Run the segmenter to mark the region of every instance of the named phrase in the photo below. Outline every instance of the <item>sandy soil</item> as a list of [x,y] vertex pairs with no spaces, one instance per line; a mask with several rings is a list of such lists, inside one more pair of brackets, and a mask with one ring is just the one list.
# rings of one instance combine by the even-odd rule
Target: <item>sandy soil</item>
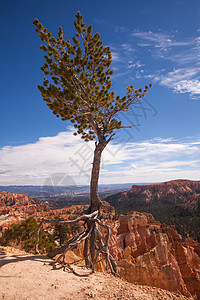
[[65,271],[61,268],[51,265],[52,260],[42,256],[31,255],[21,251],[8,247],[0,247],[0,299],[13,300],[57,300],[94,299],[98,300],[109,299],[125,299],[150,300],[177,299],[182,300],[187,298],[180,295],[171,293],[167,291],[151,287],[135,285],[127,282],[122,279],[106,274],[98,272],[88,276],[89,271],[82,267],[76,267],[76,269],[82,276],[77,276],[69,271]]

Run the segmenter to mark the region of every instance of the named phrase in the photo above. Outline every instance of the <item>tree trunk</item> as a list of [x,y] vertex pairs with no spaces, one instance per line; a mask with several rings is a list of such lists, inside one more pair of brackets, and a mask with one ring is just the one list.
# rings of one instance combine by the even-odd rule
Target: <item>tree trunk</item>
[[96,210],[99,210],[101,206],[101,201],[99,197],[98,191],[99,173],[100,175],[101,158],[102,152],[105,147],[104,142],[99,142],[96,146],[94,153],[93,164],[91,176],[90,187],[90,213]]
[[[90,187],[90,202],[89,213],[93,213],[91,212],[98,210],[99,212],[101,205],[101,201],[98,192],[98,186],[100,170],[101,162],[101,158],[102,152],[105,147],[103,142],[102,141],[97,144],[94,145],[96,145],[94,153],[93,163],[91,176]],[[90,253],[90,257],[91,263],[92,265],[94,261],[96,240],[95,225],[94,227],[91,234],[90,240],[85,240],[84,249],[83,253],[85,261],[85,263],[87,266],[89,262],[88,259],[88,249]],[[91,225],[92,226],[93,222],[88,221],[87,225],[89,229]]]

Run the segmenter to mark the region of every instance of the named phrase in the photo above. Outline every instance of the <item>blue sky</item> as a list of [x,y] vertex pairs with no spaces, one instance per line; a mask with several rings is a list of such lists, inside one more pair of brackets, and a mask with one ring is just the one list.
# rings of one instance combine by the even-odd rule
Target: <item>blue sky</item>
[[112,68],[114,72],[113,79],[113,91],[123,96],[129,83],[139,88],[151,82],[153,85],[142,105],[121,116],[127,125],[138,125],[130,130],[122,130],[104,152],[102,162],[101,183],[117,183],[158,182],[180,178],[200,180],[200,63],[200,2],[196,0],[139,1],[98,1],[42,0],[17,1],[11,0],[1,4],[1,77],[0,106],[1,110],[0,125],[0,185],[7,185],[42,185],[57,174],[61,179],[58,184],[66,183],[65,178],[71,178],[75,184],[89,184],[93,147],[93,142],[86,145],[78,138],[73,136],[73,129],[70,124],[54,117],[42,99],[37,87],[43,80],[43,75],[40,69],[43,63],[43,53],[39,48],[40,42],[32,24],[34,18],[38,18],[43,25],[56,36],[59,26],[62,26],[67,39],[72,37],[75,33],[73,24],[77,10],[83,14],[86,25],[93,24],[93,32],[99,32],[105,46],[110,46],[113,54]]

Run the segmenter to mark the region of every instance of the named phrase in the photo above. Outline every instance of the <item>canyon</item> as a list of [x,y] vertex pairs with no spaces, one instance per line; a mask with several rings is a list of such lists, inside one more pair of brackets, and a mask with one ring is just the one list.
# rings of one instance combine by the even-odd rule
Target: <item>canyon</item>
[[[200,248],[200,244],[189,236],[184,240],[177,232],[175,226],[166,224],[155,220],[151,213],[137,212],[135,211],[127,215],[121,215],[116,219],[115,209],[108,202],[103,202],[101,214],[102,220],[111,226],[112,233],[109,246],[109,250],[117,262],[119,275],[131,283],[159,288],[181,294],[188,298],[192,296],[195,299],[200,299],[200,267],[199,262]],[[30,216],[38,219],[42,217],[54,219],[56,215],[66,219],[81,215],[87,209],[88,205],[83,205],[73,206],[51,211],[47,203],[37,203],[26,195],[7,192],[0,192],[0,224],[2,231],[13,223],[18,222]],[[81,246],[75,250],[75,255],[82,256],[81,251]],[[104,271],[105,267],[103,263],[98,266],[99,270]],[[168,187],[163,187],[163,193],[167,193]],[[106,230],[103,235],[106,236]],[[198,193],[198,186],[196,190]]]
[[185,238],[189,235],[191,237],[200,243],[200,234],[199,236],[200,228],[199,218],[200,212],[200,181],[184,180],[179,179],[161,183],[160,184],[142,185],[133,185],[132,188],[124,192],[111,195],[105,198],[105,200],[115,207],[117,213],[121,213],[125,214],[134,211],[151,213],[155,219],[167,224],[175,225],[178,232]]

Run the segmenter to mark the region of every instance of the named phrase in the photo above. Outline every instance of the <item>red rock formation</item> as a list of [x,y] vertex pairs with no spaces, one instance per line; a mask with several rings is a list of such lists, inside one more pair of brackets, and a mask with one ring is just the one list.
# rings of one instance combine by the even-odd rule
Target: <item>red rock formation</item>
[[7,192],[0,192],[0,205],[1,207],[17,205],[26,205],[30,204],[30,200],[29,200],[27,195],[13,193]]
[[162,227],[168,236],[170,241],[172,244],[172,252],[176,259],[178,263],[182,276],[187,288],[191,293],[193,295],[197,295],[198,299],[200,299],[200,277],[199,273],[200,271],[200,267],[198,261],[198,255],[200,255],[200,244],[195,241],[191,238],[187,237],[183,243],[180,235],[176,232],[175,227],[176,226],[171,226],[164,224]]
[[[58,216],[66,220],[70,218],[79,216],[88,209],[89,205],[77,205],[55,210],[50,210],[49,205],[45,203],[36,204],[34,200],[27,197],[27,195],[19,194],[8,192],[0,192],[0,226],[7,227],[11,225],[12,223],[20,221],[27,218],[28,216],[32,216],[36,218],[41,218],[41,217],[54,219],[57,215]],[[103,201],[101,213],[102,218],[108,218],[112,219],[115,215],[115,211],[113,207],[107,202]]]
[[140,284],[163,288],[164,289],[176,292],[178,291],[187,296],[191,296],[187,289],[183,280],[176,260],[171,253],[171,244],[170,244],[166,234],[160,234],[160,238],[157,246],[153,248],[148,252],[144,254],[139,256],[133,262],[129,257],[129,261],[126,257],[118,262],[119,270],[119,274],[128,281]]
[[185,283],[188,290],[192,295],[196,295],[197,299],[200,299],[200,267],[198,263],[198,257],[196,253],[194,252],[194,248],[186,246],[183,246],[183,244],[176,242],[173,245],[174,254],[179,266],[181,273],[183,279]]
[[[110,244],[110,251],[118,262],[119,272],[122,277],[131,282],[163,288],[172,291],[177,292],[177,291],[189,297],[190,293],[199,299],[200,299],[200,280],[199,273],[200,267],[198,263],[198,257],[191,245],[195,245],[197,249],[197,244],[189,239],[185,242],[182,242],[182,238],[176,231],[174,226],[170,226],[165,224],[161,226],[161,223],[155,221],[152,215],[144,213],[139,213],[135,212],[131,215],[125,216],[120,216],[118,227],[113,232]],[[191,243],[190,247],[186,242]]]
[[200,256],[200,244],[191,238],[189,237],[187,237],[184,241],[184,242],[186,245],[191,247],[194,248],[195,252]]
[[163,222],[162,227],[163,232],[165,232],[168,236],[169,239],[171,243],[173,243],[177,241],[178,242],[182,242],[182,238],[181,235],[178,234],[176,230],[174,225],[167,225],[164,223]]
[[121,248],[125,249],[128,245],[130,247],[131,251],[131,256],[136,257],[145,253],[157,245],[157,241],[155,232],[154,231],[150,231],[150,229],[147,225],[148,220],[147,215],[140,213],[136,213],[135,211],[132,215],[126,216],[121,215],[119,218],[120,225],[118,229],[119,244]]
[[197,209],[200,204],[200,194],[195,193],[191,195],[190,194],[187,198],[187,201],[183,206],[185,209],[190,211],[197,210]]
[[193,192],[193,193],[200,188],[200,181],[196,181],[186,180],[178,179],[180,180],[174,180],[166,182],[160,184],[142,185],[133,185],[131,190],[129,191],[132,193],[140,193],[145,191],[156,192],[158,191],[162,193],[163,194],[173,193],[177,191],[181,193],[189,193]]
[[171,194],[184,195],[189,196],[188,201],[188,206],[193,208],[194,209],[198,208],[197,207],[197,203],[199,203],[200,199],[200,197],[198,193],[194,196],[190,197],[190,195],[194,194],[199,191],[200,191],[200,181],[182,180],[174,180],[166,182],[160,184],[142,185],[133,185],[131,189],[128,191],[121,194],[122,199],[133,195],[137,195],[140,194],[145,196],[145,201],[148,202],[156,196],[159,198],[166,195]]
[[34,200],[30,199],[27,195],[13,193],[7,192],[0,192],[0,225],[3,227],[7,227],[11,225],[12,223],[20,221],[26,218],[31,215],[35,217],[41,212],[46,212],[50,211],[50,210],[49,206],[45,203],[41,204],[36,204]]

